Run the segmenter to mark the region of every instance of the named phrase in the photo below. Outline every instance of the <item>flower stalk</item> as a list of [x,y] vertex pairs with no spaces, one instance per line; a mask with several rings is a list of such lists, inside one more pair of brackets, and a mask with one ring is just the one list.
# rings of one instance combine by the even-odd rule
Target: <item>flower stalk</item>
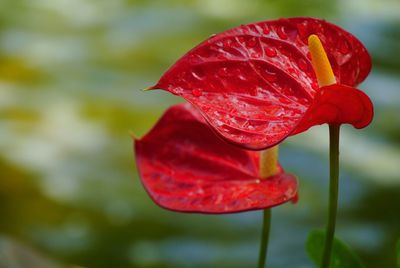
[[339,181],[339,143],[340,125],[329,125],[330,144],[329,148],[330,152],[330,173],[329,196],[329,203],[328,222],[326,230],[326,236],[324,249],[321,264],[321,268],[328,268],[330,267],[332,251],[333,244],[335,231],[338,201]]
[[264,268],[267,258],[268,245],[271,222],[271,209],[264,209],[263,212],[263,217],[262,234],[260,247],[258,264],[257,268]]
[[[268,149],[264,150],[260,152],[260,178],[267,179],[268,177],[276,175],[278,171],[278,157],[279,147],[278,145]],[[269,237],[271,222],[271,210],[272,209],[268,208],[263,210],[263,219],[261,239],[260,247],[258,264],[257,268],[264,268],[267,258],[268,245],[269,241]]]

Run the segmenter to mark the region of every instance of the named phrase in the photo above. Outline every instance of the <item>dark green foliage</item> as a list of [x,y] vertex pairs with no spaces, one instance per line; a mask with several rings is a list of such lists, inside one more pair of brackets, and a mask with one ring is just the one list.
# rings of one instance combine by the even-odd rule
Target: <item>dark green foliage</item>
[[[351,248],[341,241],[335,238],[333,248],[331,263],[331,268],[364,268],[359,258],[351,249]],[[309,256],[318,267],[321,262],[322,255],[324,247],[325,235],[325,231],[321,230],[313,230],[309,235],[307,240],[306,249]]]

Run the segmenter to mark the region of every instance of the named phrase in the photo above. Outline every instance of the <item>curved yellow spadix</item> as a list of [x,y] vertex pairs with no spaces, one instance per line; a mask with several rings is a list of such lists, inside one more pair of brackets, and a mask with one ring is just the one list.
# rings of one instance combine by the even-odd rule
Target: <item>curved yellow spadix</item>
[[335,84],[336,80],[330,63],[323,46],[320,40],[317,35],[310,35],[308,39],[308,45],[312,60],[312,64],[318,80],[319,87]]

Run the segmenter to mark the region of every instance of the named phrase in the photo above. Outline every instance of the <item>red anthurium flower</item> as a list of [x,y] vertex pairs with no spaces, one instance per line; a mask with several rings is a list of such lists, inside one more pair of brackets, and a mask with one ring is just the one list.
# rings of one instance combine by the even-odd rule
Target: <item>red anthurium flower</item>
[[[174,64],[151,89],[164,89],[185,99],[198,108],[210,125],[223,137],[230,142],[248,149],[258,150],[271,147],[279,143],[287,137],[306,130],[311,126],[324,123],[335,124],[348,123],[359,129],[368,125],[372,119],[372,104],[367,95],[353,87],[363,81],[369,73],[371,66],[370,56],[364,46],[351,34],[337,26],[320,19],[306,18],[291,18],[261,22],[240,26],[213,36],[190,51]],[[308,43],[309,35],[317,35],[321,41],[333,70],[333,82],[323,86],[319,83],[312,64]]]
[[229,213],[273,207],[297,197],[297,181],[295,177],[286,173],[279,166],[277,175],[266,178],[260,179],[259,153],[252,151],[244,150],[236,146],[227,143],[214,133],[197,109],[187,103],[170,107],[151,131],[141,139],[135,141],[135,151],[137,164],[142,183],[153,200],[159,205],[167,209],[183,212],[219,213]]

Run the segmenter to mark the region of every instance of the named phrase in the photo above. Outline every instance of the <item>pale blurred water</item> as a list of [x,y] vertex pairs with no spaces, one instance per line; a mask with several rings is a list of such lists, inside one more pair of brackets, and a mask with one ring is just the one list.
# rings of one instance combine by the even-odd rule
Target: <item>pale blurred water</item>
[[[179,214],[162,210],[152,203],[141,186],[135,169],[130,132],[140,136],[146,133],[168,106],[181,100],[163,92],[141,92],[143,88],[153,84],[166,68],[185,52],[211,34],[243,23],[286,16],[306,15],[326,18],[350,30],[363,41],[373,56],[374,67],[370,77],[360,86],[372,97],[377,113],[372,125],[361,131],[346,126],[342,132],[342,169],[338,236],[354,247],[368,267],[394,267],[394,246],[396,238],[400,236],[400,76],[400,4],[396,1],[243,1],[237,0],[177,1],[155,1],[27,0],[1,0],[0,8],[0,234],[3,238],[0,247],[0,267],[28,267],[9,257],[24,259],[24,252],[32,250],[32,267],[37,267],[48,258],[58,263],[91,267],[254,267],[257,256],[261,221],[260,211],[222,216]],[[280,159],[285,168],[301,177],[300,202],[296,205],[287,204],[274,209],[269,267],[311,267],[303,246],[309,231],[325,224],[327,192],[327,127],[317,127],[306,133],[290,138],[282,147]]]

